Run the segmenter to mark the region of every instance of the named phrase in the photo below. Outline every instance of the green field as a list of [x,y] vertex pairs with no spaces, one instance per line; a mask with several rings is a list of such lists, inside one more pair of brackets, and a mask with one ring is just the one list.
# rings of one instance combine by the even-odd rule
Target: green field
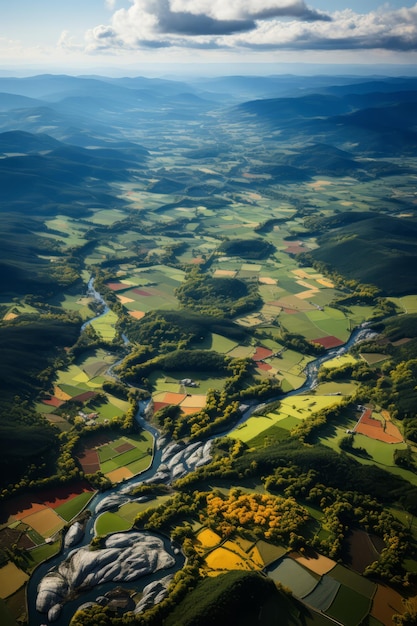
[[51,557],[55,555],[60,551],[61,545],[61,541],[56,541],[50,544],[42,543],[44,544],[33,549],[29,552],[33,560],[34,564],[39,564]]
[[73,498],[67,502],[61,505],[55,509],[58,514],[65,520],[68,522],[70,521],[83,510],[94,495],[92,492],[85,492]]
[[111,310],[103,315],[91,321],[91,325],[97,333],[99,335],[105,340],[110,342],[116,337],[117,333],[115,327],[117,320],[117,315]]
[[320,395],[306,394],[308,395],[293,396],[282,401],[280,407],[276,411],[270,412],[265,415],[259,415],[253,416],[228,434],[228,437],[241,440],[251,446],[258,447],[261,441],[267,441],[271,438],[278,441],[286,438],[285,431],[289,432],[298,425],[300,421],[325,408],[340,403],[342,396]]
[[[153,372],[149,377],[154,389],[154,394],[163,392],[184,393],[196,395],[206,394],[209,389],[222,389],[227,379],[227,376],[215,376],[216,372],[205,373],[183,370],[174,373],[170,371],[168,376],[161,372]],[[189,378],[199,385],[196,387],[188,387],[184,388],[179,381]]]
[[337,594],[335,599],[330,607],[325,613],[345,626],[359,626],[370,611],[371,605],[371,600],[363,595],[349,588],[342,584]]
[[111,533],[118,532],[122,532],[131,529],[132,524],[115,513],[111,512],[105,512],[97,518],[95,525],[95,536],[104,536]]
[[[147,468],[151,462],[153,443],[153,437],[149,432],[144,430],[139,434],[119,437],[110,443],[99,447],[98,452],[101,470],[105,474],[123,467],[128,467],[133,474],[137,474]],[[130,444],[134,448],[123,452],[117,451],[116,448],[124,444]]]

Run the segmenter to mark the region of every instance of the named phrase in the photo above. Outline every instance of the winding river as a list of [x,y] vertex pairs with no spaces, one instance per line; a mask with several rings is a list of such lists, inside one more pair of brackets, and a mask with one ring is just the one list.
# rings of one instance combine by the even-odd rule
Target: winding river
[[[39,584],[48,572],[54,571],[73,551],[89,544],[94,534],[94,525],[98,516],[103,510],[103,501],[111,497],[119,498],[123,502],[135,499],[129,495],[129,490],[134,486],[153,478],[162,467],[164,445],[155,445],[153,461],[151,467],[143,473],[116,486],[110,491],[96,494],[88,504],[88,509],[93,513],[86,526],[83,539],[75,547],[63,548],[59,554],[41,565],[35,570],[29,581],[27,591],[27,597],[29,621],[29,626],[39,626],[53,624],[57,626],[68,626],[72,616],[79,607],[88,602],[94,602],[96,598],[117,587],[141,591],[145,586],[174,572],[183,566],[184,560],[182,554],[175,550],[168,539],[163,538],[165,550],[175,561],[175,565],[168,569],[163,569],[153,574],[148,574],[136,580],[124,583],[112,582],[97,585],[65,603],[58,619],[50,622],[45,614],[37,611],[36,606],[37,590]],[[369,338],[375,334],[364,324],[354,330],[346,344],[329,350],[323,355],[308,364],[305,370],[306,380],[301,387],[280,397],[280,399],[305,392],[313,388],[317,383],[317,374],[322,363],[348,351],[354,344]],[[152,434],[158,444],[159,434],[143,417],[144,406],[141,406],[136,417],[138,424]],[[103,315],[108,311],[108,307],[99,293],[94,289],[92,279],[88,286],[88,293],[93,296],[105,308],[99,315]],[[262,405],[252,405],[244,412],[240,421],[225,433],[217,434],[212,439],[227,433],[241,423],[248,419],[255,409]],[[92,321],[88,321],[82,329]],[[117,504],[111,508],[117,508]],[[189,470],[193,469],[192,465]]]

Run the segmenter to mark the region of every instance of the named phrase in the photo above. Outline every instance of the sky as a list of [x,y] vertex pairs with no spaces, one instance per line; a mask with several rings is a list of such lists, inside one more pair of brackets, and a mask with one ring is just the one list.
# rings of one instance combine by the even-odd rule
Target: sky
[[225,69],[239,66],[250,68],[255,64],[279,68],[291,64],[317,64],[358,66],[383,65],[417,67],[417,2],[405,0],[382,1],[377,0],[219,0],[7,0],[2,0],[0,7],[0,74],[18,70],[80,73],[145,74],[147,68],[162,75],[178,63],[194,69],[219,64]]

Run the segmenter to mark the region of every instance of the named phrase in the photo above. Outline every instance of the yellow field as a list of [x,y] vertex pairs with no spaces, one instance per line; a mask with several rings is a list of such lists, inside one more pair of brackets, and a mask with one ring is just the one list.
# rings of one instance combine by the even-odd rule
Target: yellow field
[[131,298],[121,295],[117,294],[117,297],[122,304],[130,303],[135,301]]
[[276,279],[268,277],[260,277],[259,279],[259,283],[267,285],[276,285],[278,281]]
[[54,396],[60,400],[65,401],[71,399],[71,396],[63,391],[61,390],[59,386],[55,386],[54,389]]
[[0,568],[0,598],[5,599],[17,591],[29,578],[29,576],[21,570],[13,563],[9,562],[8,564]]
[[145,312],[141,311],[129,311],[129,314],[136,319],[141,319],[145,316]]
[[318,283],[325,287],[332,288],[334,288],[335,285],[334,284],[331,280],[324,278],[318,278],[316,279]]
[[116,483],[120,482],[125,479],[131,478],[134,474],[126,467],[121,467],[106,474],[106,477],[114,483]]
[[348,364],[353,364],[357,363],[357,359],[349,354],[345,354],[329,360],[324,363],[322,367],[326,369],[331,369],[338,368],[344,366]]
[[206,402],[206,395],[196,394],[197,395],[187,396],[180,404],[181,408],[191,407],[192,408],[201,408],[205,406]]
[[[246,555],[242,556],[223,547],[220,547],[211,552],[206,558],[206,562],[208,567],[215,570],[242,570],[251,571],[253,568],[249,566],[250,560],[249,562]],[[239,548],[235,543],[236,549]]]
[[215,546],[219,544],[221,540],[220,536],[210,529],[204,528],[198,533],[197,538],[205,548],[210,548]]
[[235,277],[237,272],[233,270],[227,270],[217,269],[213,274],[214,277]]
[[46,538],[52,535],[63,527],[65,524],[64,520],[56,513],[51,509],[47,508],[25,517],[24,521],[41,535]]
[[255,546],[249,551],[248,555],[255,566],[257,566],[259,569],[263,569],[266,565],[263,559],[257,546]]

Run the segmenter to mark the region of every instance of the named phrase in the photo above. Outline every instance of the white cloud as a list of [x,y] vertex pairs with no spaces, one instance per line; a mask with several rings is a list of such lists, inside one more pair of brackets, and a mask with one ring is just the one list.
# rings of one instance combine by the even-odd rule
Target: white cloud
[[110,25],[98,26],[87,33],[87,51],[138,50],[154,47],[247,49],[258,50],[361,50],[417,51],[417,4],[410,8],[390,9],[388,5],[382,6],[379,10],[360,14],[348,9],[327,14],[314,10],[302,0],[131,0],[132,7],[114,12]]

